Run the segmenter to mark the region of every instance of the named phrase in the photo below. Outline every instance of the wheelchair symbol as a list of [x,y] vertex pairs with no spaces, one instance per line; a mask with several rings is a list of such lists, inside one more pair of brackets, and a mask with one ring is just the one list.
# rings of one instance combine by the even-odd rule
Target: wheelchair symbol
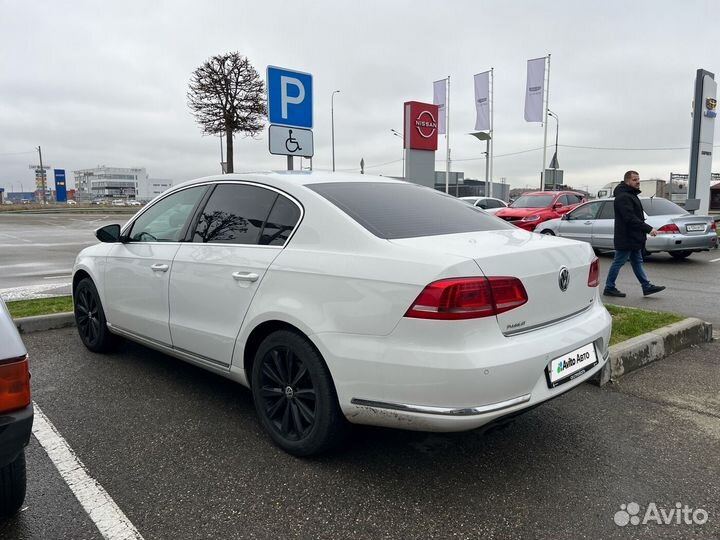
[[289,137],[286,139],[285,144],[287,151],[293,153],[302,150],[297,140],[292,137],[292,130],[289,130]]

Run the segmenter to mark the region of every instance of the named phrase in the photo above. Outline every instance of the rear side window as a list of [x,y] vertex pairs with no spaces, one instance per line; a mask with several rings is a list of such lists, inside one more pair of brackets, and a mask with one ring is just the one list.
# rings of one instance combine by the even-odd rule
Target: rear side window
[[649,216],[666,215],[689,214],[686,210],[671,201],[663,198],[654,197],[650,199],[641,199],[641,203],[645,213]]
[[385,239],[396,239],[491,230],[514,229],[514,227],[467,204],[456,198],[428,188],[408,183],[355,182],[311,184],[307,187],[325,198],[343,211],[377,237]]
[[272,209],[262,232],[259,243],[262,245],[284,245],[292,231],[295,227],[300,217],[300,211],[297,205],[282,195],[278,195],[277,199]]
[[200,216],[192,238],[193,243],[206,243],[257,244],[265,222],[278,195],[276,192],[256,186],[237,184],[219,184],[214,190]]

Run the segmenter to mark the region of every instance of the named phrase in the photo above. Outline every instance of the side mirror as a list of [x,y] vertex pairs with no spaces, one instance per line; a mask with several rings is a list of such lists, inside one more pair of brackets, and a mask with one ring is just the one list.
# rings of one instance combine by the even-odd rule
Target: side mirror
[[556,210],[563,207],[563,204],[561,203],[556,203],[553,205],[553,209],[557,209]]
[[114,243],[120,241],[120,234],[121,228],[119,224],[111,224],[100,228],[95,231],[95,235],[97,239],[104,243]]
[[568,220],[570,219],[569,214],[564,214],[561,216],[561,220]]

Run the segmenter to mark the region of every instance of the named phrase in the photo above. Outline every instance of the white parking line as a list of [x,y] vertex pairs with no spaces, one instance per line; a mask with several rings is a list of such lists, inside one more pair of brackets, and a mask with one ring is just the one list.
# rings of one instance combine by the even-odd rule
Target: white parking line
[[719,262],[720,260],[720,258],[715,258],[717,259],[713,259],[708,262]]
[[66,274],[68,275],[52,276],[47,276],[42,278],[46,280],[59,279],[65,279],[70,278],[73,276],[70,274]]
[[143,538],[133,525],[98,482],[90,476],[82,463],[77,457],[67,443],[43,413],[37,404],[33,402],[34,408],[33,434],[45,450],[50,458],[73,493],[106,540],[142,540]]

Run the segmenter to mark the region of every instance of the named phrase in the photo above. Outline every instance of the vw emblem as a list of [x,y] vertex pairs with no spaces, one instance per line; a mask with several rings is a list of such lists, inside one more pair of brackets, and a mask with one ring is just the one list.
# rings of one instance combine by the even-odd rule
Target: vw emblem
[[567,291],[569,284],[569,271],[566,267],[562,267],[559,273],[558,282],[560,290],[564,292]]

